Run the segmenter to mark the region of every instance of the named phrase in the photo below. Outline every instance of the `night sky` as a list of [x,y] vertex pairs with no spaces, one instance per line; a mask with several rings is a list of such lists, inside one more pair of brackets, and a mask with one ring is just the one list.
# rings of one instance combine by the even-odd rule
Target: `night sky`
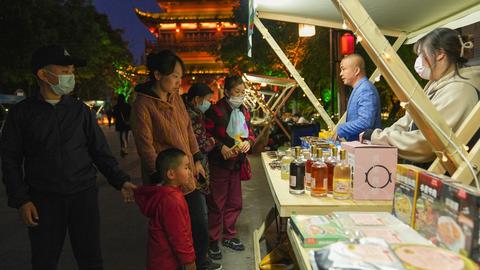
[[109,18],[111,24],[114,29],[124,29],[124,39],[128,44],[129,48],[133,55],[136,63],[139,63],[144,51],[144,42],[145,38],[154,38],[151,34],[138,18],[135,13],[134,8],[138,8],[143,11],[157,12],[161,11],[157,4],[156,0],[93,0],[94,3],[98,11],[98,12],[106,14]]

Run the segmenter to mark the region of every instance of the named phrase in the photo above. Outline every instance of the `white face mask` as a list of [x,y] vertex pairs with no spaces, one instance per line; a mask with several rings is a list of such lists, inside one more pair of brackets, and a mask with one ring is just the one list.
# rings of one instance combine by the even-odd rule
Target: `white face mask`
[[51,87],[52,89],[56,94],[61,96],[66,95],[72,92],[74,88],[75,84],[75,78],[74,74],[64,75],[58,75],[47,70],[46,71],[52,75],[57,77],[58,79],[58,84],[54,85],[47,81],[47,82]]
[[235,97],[229,97],[228,102],[229,100],[229,103],[233,106],[231,107],[238,108],[244,103],[244,96],[237,96]]
[[415,70],[420,77],[426,80],[430,80],[431,74],[431,68],[424,65],[423,60],[423,54],[419,54],[417,58],[416,59],[415,64],[414,66]]

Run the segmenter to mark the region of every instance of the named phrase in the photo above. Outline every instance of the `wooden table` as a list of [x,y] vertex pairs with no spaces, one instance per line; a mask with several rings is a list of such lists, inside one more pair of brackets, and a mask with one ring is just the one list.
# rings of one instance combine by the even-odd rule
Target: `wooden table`
[[[290,221],[288,222],[287,229],[287,234],[289,239],[297,261],[300,270],[312,270],[311,262],[311,258],[310,251],[317,250],[319,248],[306,248],[302,246],[302,243],[299,237],[291,227]],[[429,245],[434,246],[433,243],[423,237],[410,227],[406,225],[403,227],[396,227],[397,229],[406,230],[408,236],[400,236],[401,241],[405,243],[409,243],[421,245]]]
[[290,222],[288,222],[287,229],[287,234],[293,249],[298,265],[300,269],[312,270],[312,268],[310,262],[310,254],[309,254],[311,250],[315,250],[315,248],[305,248],[303,247],[300,239],[298,236],[291,228]]
[[[330,197],[319,198],[310,196],[309,190],[305,194],[297,195],[289,194],[289,184],[287,180],[281,180],[281,171],[270,168],[269,163],[273,161],[265,152],[261,154],[263,166],[266,174],[268,183],[275,203],[275,206],[278,211],[278,215],[283,218],[289,217],[292,215],[325,215],[335,211],[358,211],[381,212],[391,212],[392,208],[392,201],[367,201],[337,200]],[[260,247],[259,241],[260,241],[266,228],[272,224],[276,217],[275,209],[272,209],[260,227],[253,232],[255,262],[258,267],[261,260]]]

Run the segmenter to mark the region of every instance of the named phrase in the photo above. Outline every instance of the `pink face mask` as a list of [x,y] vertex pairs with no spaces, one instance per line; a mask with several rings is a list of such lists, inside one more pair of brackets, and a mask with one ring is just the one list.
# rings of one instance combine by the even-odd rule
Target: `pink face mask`
[[431,74],[431,68],[427,66],[424,65],[423,54],[419,54],[417,58],[416,59],[414,67],[415,70],[420,77],[426,80],[430,80]]

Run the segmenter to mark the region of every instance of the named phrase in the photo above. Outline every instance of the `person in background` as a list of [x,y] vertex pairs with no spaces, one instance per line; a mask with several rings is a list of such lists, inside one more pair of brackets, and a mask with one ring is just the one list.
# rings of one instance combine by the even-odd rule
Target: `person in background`
[[[189,89],[187,93],[182,96],[191,120],[193,129],[200,149],[203,155],[202,164],[205,168],[207,177],[199,182],[202,191],[206,194],[208,193],[208,178],[209,174],[208,161],[208,154],[215,146],[215,139],[206,133],[205,124],[205,118],[204,113],[211,107],[210,99],[212,98],[213,92],[208,85],[201,83],[194,83]],[[206,209],[206,202],[204,198],[204,203]]]
[[3,179],[7,193],[9,206],[18,209],[23,222],[27,225],[31,246],[31,261],[33,270],[56,269],[67,231],[79,269],[103,270],[103,263],[100,242],[100,218],[98,202],[97,169],[104,175],[109,183],[122,192],[125,202],[133,202],[133,190],[137,187],[130,182],[130,176],[121,170],[111,152],[105,137],[89,107],[79,100],[70,95],[75,85],[74,67],[84,64],[82,60],[71,56],[66,49],[56,44],[39,48],[32,56],[32,70],[39,87],[38,93],[16,104],[9,112],[0,142]]
[[231,76],[226,78],[224,86],[225,96],[209,109],[206,114],[206,126],[207,134],[214,137],[216,143],[215,148],[209,153],[210,173],[210,193],[207,197],[210,242],[209,255],[212,259],[218,260],[222,258],[219,242],[221,239],[224,246],[240,252],[245,249],[244,244],[237,238],[235,225],[242,208],[241,173],[243,167],[249,165],[246,155],[255,141],[255,136],[249,124],[250,120],[250,114],[248,110],[243,104],[245,96],[245,86],[240,76]]
[[190,218],[188,207],[181,189],[192,175],[190,168],[188,156],[182,151],[176,148],[172,148],[160,152],[156,160],[156,171],[150,178],[151,185],[140,186],[135,192],[135,199],[141,211],[149,220],[147,258],[147,270],[175,270],[179,269],[192,270],[196,269]]
[[111,106],[110,103],[107,103],[106,107],[104,109],[105,113],[107,117],[108,123],[108,127],[110,128],[112,124],[112,120],[114,119],[114,115],[112,114],[114,114],[113,109],[109,106]]
[[309,124],[310,122],[304,117],[297,113],[295,115],[294,113],[293,120],[294,124],[301,124],[299,125],[305,124]]
[[381,128],[381,109],[380,98],[377,90],[373,84],[367,79],[365,69],[365,61],[359,54],[352,54],[343,58],[340,65],[341,70],[340,75],[345,85],[353,87],[353,89],[348,101],[346,122],[339,125],[337,130],[337,134],[333,135],[333,139],[342,138],[348,141],[359,140],[359,134],[368,129]]
[[[421,78],[429,81],[423,90],[434,106],[449,126],[455,133],[480,99],[480,66],[465,67],[466,60],[463,56],[466,49],[473,48],[473,43],[464,41],[457,31],[446,28],[437,28],[415,43],[414,49],[418,56],[415,63],[415,70]],[[370,129],[361,134],[361,140],[369,140],[374,144],[397,146],[399,157],[418,166],[427,167],[435,159],[436,155],[424,134],[418,129],[408,112],[390,127],[383,129]],[[479,137],[479,131],[469,142],[462,142],[472,147]]]
[[169,50],[164,50],[157,53],[151,53],[147,58],[147,67],[149,71],[150,81],[136,86],[135,90],[137,95],[133,106],[132,129],[140,158],[144,183],[148,183],[150,175],[155,171],[155,164],[156,156],[162,151],[173,147],[182,150],[190,160],[189,165],[194,175],[182,187],[188,205],[192,228],[192,234],[196,257],[196,264],[199,269],[222,269],[221,265],[213,262],[207,257],[208,243],[207,211],[204,204],[204,196],[200,190],[201,186],[198,182],[199,177],[207,178],[202,162],[203,156],[198,146],[189,115],[179,93],[182,78],[185,68],[182,60],[173,52]]
[[119,94],[117,100],[117,104],[113,108],[113,113],[115,120],[115,128],[119,135],[121,149],[119,154],[123,157],[128,154],[127,148],[128,146],[128,141],[129,131],[131,130],[130,123],[130,118],[131,106],[127,103],[123,94]]

